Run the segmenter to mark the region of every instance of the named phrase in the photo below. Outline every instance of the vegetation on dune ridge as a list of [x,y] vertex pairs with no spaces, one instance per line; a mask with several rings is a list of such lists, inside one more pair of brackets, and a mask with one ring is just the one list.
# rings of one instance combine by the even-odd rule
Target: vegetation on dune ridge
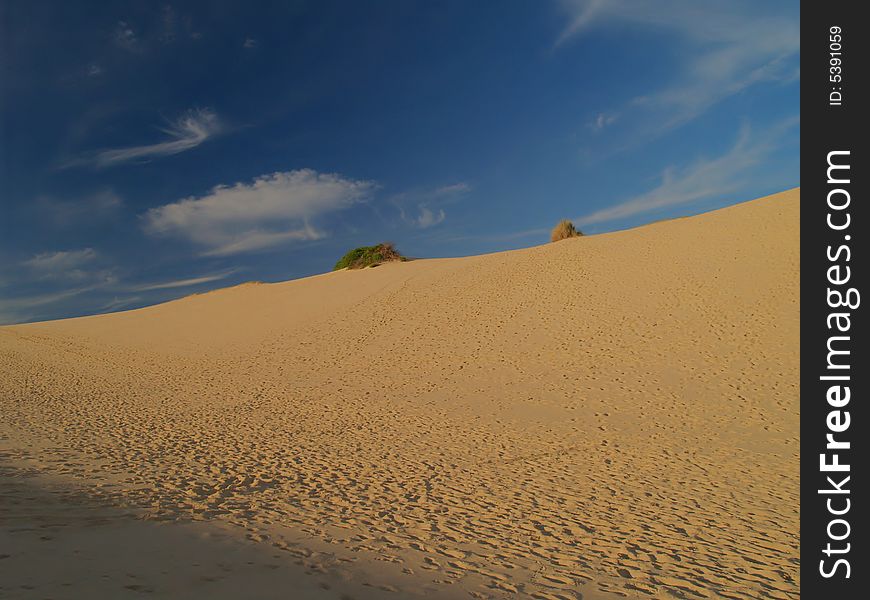
[[555,226],[551,232],[550,241],[553,242],[569,238],[583,236],[582,232],[577,229],[571,221],[563,219]]
[[354,269],[359,269],[380,264],[384,262],[395,261],[404,261],[408,259],[401,255],[391,242],[385,242],[372,246],[365,246],[356,248],[346,253],[336,264],[333,270],[340,270],[345,268]]

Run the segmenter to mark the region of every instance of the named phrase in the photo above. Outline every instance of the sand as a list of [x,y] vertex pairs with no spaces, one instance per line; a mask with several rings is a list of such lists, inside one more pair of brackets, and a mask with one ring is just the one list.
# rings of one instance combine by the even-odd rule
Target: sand
[[[467,258],[420,260],[272,284],[247,284],[124,313],[0,328],[0,530],[0,596],[30,598],[124,597],[210,598],[217,582],[223,591],[255,586],[247,597],[396,598],[798,598],[799,588],[799,188],[707,214],[525,249]],[[171,547],[177,559],[153,549]]]

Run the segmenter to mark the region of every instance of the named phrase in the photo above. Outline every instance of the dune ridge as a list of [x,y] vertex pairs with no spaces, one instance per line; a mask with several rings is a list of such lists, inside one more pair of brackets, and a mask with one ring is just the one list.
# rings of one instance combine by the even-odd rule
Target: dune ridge
[[275,547],[319,573],[356,563],[368,587],[395,597],[427,596],[569,598],[799,598],[799,188],[706,214],[604,235],[568,239],[533,248],[465,258],[419,260],[280,283],[235,287],[130,312],[0,328],[0,436],[4,459],[85,485],[96,498],[133,507],[155,520],[215,520],[236,525],[252,539]]

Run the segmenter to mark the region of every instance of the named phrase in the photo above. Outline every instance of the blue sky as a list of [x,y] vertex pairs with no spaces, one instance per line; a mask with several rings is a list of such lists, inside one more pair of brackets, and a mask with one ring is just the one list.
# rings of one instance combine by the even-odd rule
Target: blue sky
[[491,2],[386,0],[374,2],[130,2],[82,3],[0,1],[0,324],[130,309],[249,280],[279,281],[327,271],[347,249],[390,239],[409,257],[439,257],[475,254],[540,244],[558,219],[572,218],[585,233],[599,233],[716,208],[799,186],[799,2],[592,0]]

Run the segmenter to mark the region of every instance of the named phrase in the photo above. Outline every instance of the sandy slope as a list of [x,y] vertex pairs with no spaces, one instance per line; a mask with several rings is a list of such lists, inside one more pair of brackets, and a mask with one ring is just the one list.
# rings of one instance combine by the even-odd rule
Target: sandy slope
[[[0,439],[6,463],[79,482],[93,500],[139,507],[155,520],[208,519],[240,525],[248,535],[322,575],[342,572],[361,593],[374,589],[387,596],[576,598],[645,597],[797,598],[798,594],[799,189],[712,213],[517,251],[457,259],[423,260],[282,283],[239,286],[127,313],[0,328]],[[155,575],[151,589],[172,596],[173,587]]]

